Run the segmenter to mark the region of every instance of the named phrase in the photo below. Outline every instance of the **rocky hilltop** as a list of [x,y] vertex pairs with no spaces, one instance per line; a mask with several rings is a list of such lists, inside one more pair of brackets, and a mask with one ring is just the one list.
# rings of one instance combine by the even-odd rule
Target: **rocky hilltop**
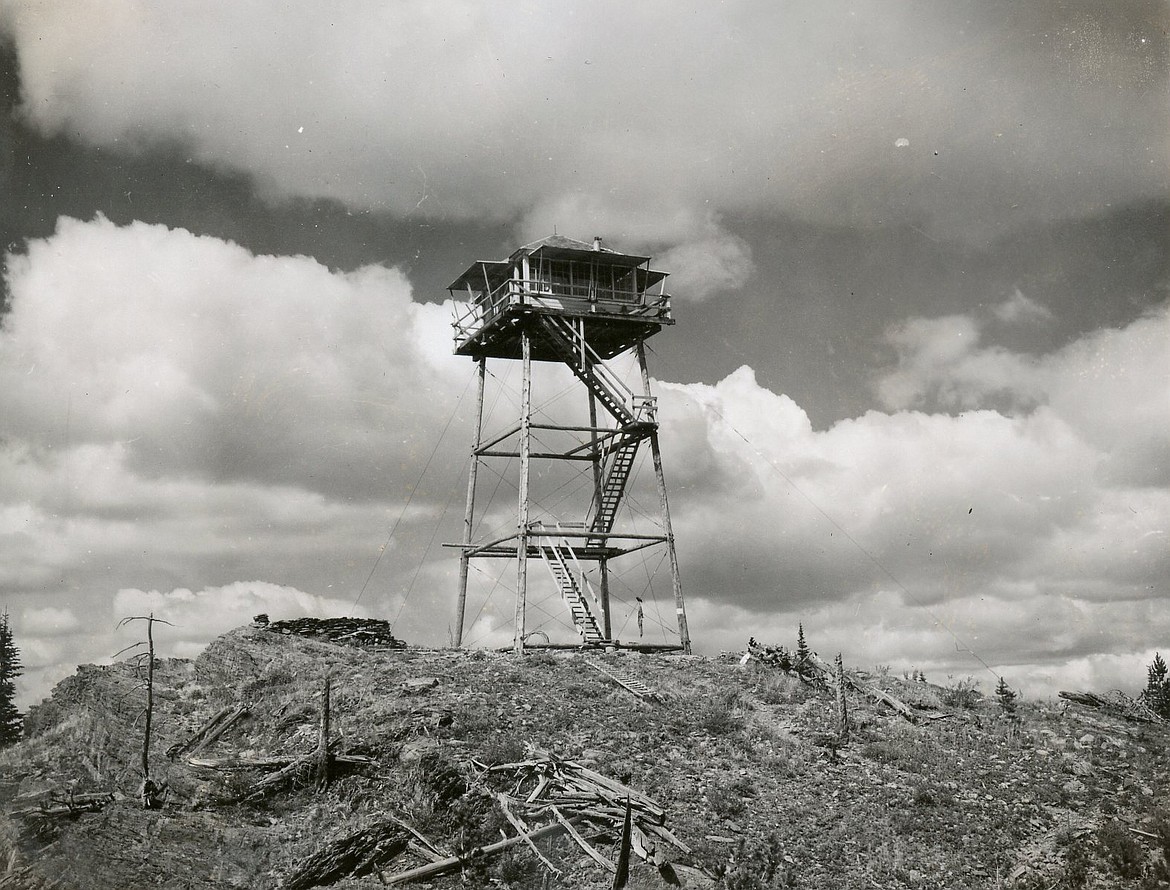
[[1167,886],[1170,844],[1169,728],[1072,702],[1017,702],[1013,714],[966,682],[939,686],[879,673],[848,672],[844,724],[832,676],[798,675],[759,658],[541,652],[524,656],[383,646],[368,633],[314,636],[249,626],[219,637],[197,660],[159,659],[155,671],[148,766],[151,793],[143,795],[146,676],[141,662],[81,667],[28,715],[26,740],[0,753],[2,807],[0,888],[369,888],[386,884],[423,887],[610,888],[626,880],[627,887],[800,888],[1149,888]]

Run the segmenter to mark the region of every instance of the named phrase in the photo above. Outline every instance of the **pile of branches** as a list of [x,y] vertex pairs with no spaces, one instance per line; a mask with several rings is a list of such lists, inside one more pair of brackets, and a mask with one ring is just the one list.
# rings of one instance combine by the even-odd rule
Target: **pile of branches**
[[1126,695],[1119,690],[1113,690],[1107,697],[1090,692],[1077,692],[1059,691],[1059,697],[1072,702],[1101,710],[1107,714],[1133,722],[1163,724],[1167,721],[1142,702]]
[[[488,787],[504,814],[517,830],[525,835],[559,825],[580,848],[600,866],[613,873],[624,867],[622,859],[632,854],[657,867],[664,875],[673,874],[667,855],[669,849],[688,855],[693,851],[666,828],[664,810],[653,800],[621,783],[570,760],[562,760],[543,752],[535,752],[533,758],[525,761],[494,765],[473,761],[482,783]],[[617,861],[598,848],[599,844],[619,847]],[[537,851],[546,868],[559,875],[559,870]]]
[[392,635],[390,624],[386,620],[342,617],[325,619],[305,618],[285,620],[261,624],[266,630],[287,635],[296,635],[354,646],[401,649],[406,647],[406,643]]
[[[363,830],[330,843],[303,862],[284,882],[284,890],[303,890],[347,876],[375,873],[383,885],[400,885],[456,873],[523,844],[555,877],[564,874],[536,845],[537,840],[566,834],[596,863],[614,875],[613,887],[626,887],[632,855],[656,866],[665,880],[676,886],[680,883],[666,854],[667,849],[691,855],[691,849],[666,829],[664,810],[647,796],[573,761],[562,760],[543,752],[534,752],[530,760],[490,765],[474,760],[469,764],[477,775],[477,785],[494,801],[517,834],[482,846],[465,847],[454,853],[442,849],[402,819],[390,814]],[[383,868],[406,850],[425,861],[420,865],[393,873]]]

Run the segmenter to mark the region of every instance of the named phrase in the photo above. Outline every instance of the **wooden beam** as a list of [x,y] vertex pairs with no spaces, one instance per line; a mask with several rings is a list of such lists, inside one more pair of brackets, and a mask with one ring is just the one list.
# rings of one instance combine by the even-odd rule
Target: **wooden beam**
[[395,885],[440,876],[482,858],[489,858],[502,851],[522,843],[528,843],[546,837],[565,832],[565,826],[558,822],[543,827],[521,836],[507,839],[481,847],[474,848],[461,855],[449,857],[440,861],[393,874],[378,873],[380,878],[385,885]]

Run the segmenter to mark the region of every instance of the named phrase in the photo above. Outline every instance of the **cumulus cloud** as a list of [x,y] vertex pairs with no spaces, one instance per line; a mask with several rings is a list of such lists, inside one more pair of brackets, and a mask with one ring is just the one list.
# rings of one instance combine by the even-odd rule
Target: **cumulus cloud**
[[[1165,536],[1170,514],[1164,447],[1154,442],[1154,430],[1170,428],[1165,369],[1170,366],[1170,309],[1122,328],[1098,332],[1046,357],[1025,357],[979,345],[980,324],[967,317],[910,320],[894,334],[904,359],[884,382],[883,393],[900,395],[899,410],[867,413],[817,432],[791,400],[760,387],[746,367],[716,385],[663,383],[663,448],[672,473],[677,536],[688,589],[714,640],[735,649],[748,626],[784,638],[799,619],[823,633],[823,642],[889,662],[898,651],[911,652],[935,670],[980,670],[977,659],[955,654],[964,645],[994,665],[1026,673],[1045,688],[1076,673],[1064,663],[1096,664],[1102,677],[1131,657],[1126,653],[1153,648],[1170,628],[1159,610],[1170,568]],[[956,414],[913,411],[913,406],[939,397],[968,409]],[[1012,410],[982,407],[1008,392]]]
[[[56,234],[8,261],[13,305],[0,332],[0,406],[8,424],[0,459],[0,540],[7,554],[0,580],[29,669],[24,690],[40,692],[79,661],[107,659],[126,642],[113,630],[119,618],[151,611],[176,623],[173,654],[186,653],[254,615],[368,613],[403,620],[412,640],[441,643],[450,620],[455,560],[433,551],[436,540],[457,540],[470,412],[456,410],[471,378],[470,362],[451,357],[446,308],[415,303],[399,272],[377,267],[335,274],[306,258],[257,257],[227,242],[142,223],[124,227],[63,219]],[[1025,356],[987,342],[989,318],[909,319],[894,332],[889,407],[815,430],[800,404],[761,385],[747,366],[714,385],[659,382],[662,446],[693,631],[701,649],[737,648],[749,633],[781,642],[797,621],[854,659],[890,662],[902,651],[933,671],[970,669],[955,646],[967,646],[991,663],[1055,683],[1065,663],[1105,676],[1170,630],[1158,607],[1170,569],[1164,533],[1170,526],[1164,441],[1170,314],[1165,308],[1121,328],[1098,331],[1046,356]],[[506,576],[474,574],[468,640],[506,642],[511,615]],[[515,406],[515,367],[495,365],[489,428],[504,429]],[[536,396],[544,411],[561,411],[568,372],[543,376]],[[552,471],[535,474],[533,487],[552,502],[573,481]],[[634,479],[630,492],[645,505],[657,503],[651,472]],[[515,523],[509,507],[486,509],[483,530]],[[385,544],[387,560],[367,591],[376,555]],[[435,469],[426,486],[415,488],[429,460]]]
[[[0,332],[0,408],[7,423],[0,451],[0,539],[10,556],[0,568],[0,588],[17,609],[13,619],[27,665],[26,689],[74,663],[110,657],[119,605],[175,610],[180,602],[209,603],[220,590],[225,606],[214,617],[234,623],[270,607],[336,610],[362,593],[367,606],[382,607],[403,594],[403,552],[412,564],[440,514],[468,440],[465,416],[452,416],[472,378],[470,364],[450,356],[449,307],[417,304],[399,271],[376,267],[334,274],[307,257],[257,257],[228,242],[142,223],[119,227],[101,218],[88,222],[62,219],[54,236],[30,243],[26,254],[8,257],[7,279],[13,299]],[[205,583],[202,594],[166,594],[156,603],[115,597],[116,590],[174,591]],[[190,648],[218,632],[180,611]],[[376,579],[369,573],[382,546],[390,551]],[[431,453],[437,470],[424,483],[419,474]],[[109,621],[78,623],[81,616],[110,615]],[[233,586],[240,577],[262,579],[248,587]]]
[[8,280],[14,304],[4,323],[6,350],[0,366],[11,433],[44,436],[57,447],[119,443],[124,459],[146,475],[175,474],[209,479],[302,485],[327,495],[368,496],[370,473],[390,458],[386,440],[397,438],[396,449],[419,446],[390,431],[397,424],[413,431],[442,403],[451,403],[466,381],[468,369],[449,355],[449,308],[413,304],[406,279],[397,271],[373,266],[339,276],[304,257],[256,257],[228,242],[141,222],[120,228],[101,218],[89,223],[62,218],[55,236],[30,243],[27,254],[10,259]]
[[[1007,17],[989,14],[979,3],[893,7],[876,2],[822,3],[814,11],[756,1],[679,10],[672,4],[567,3],[546,11],[525,6],[355,2],[323,12],[317,4],[283,4],[280,15],[256,4],[159,4],[121,0],[63,5],[8,3],[3,7],[20,56],[24,113],[42,129],[126,152],[175,141],[199,161],[252,174],[272,196],[325,197],[405,216],[524,221],[560,222],[563,232],[605,207],[611,238],[656,212],[666,230],[675,216],[691,220],[667,247],[703,243],[707,214],[785,214],[866,226],[908,221],[931,232],[973,239],[1024,221],[1083,214],[1167,188],[1166,95],[1167,46],[1157,4],[1134,2],[1101,9],[1037,4]],[[736,242],[724,233],[714,254],[724,257]],[[1093,178],[1068,175],[1081,169],[1099,171]]]
[[965,409],[999,402],[1018,413],[1044,404],[1077,429],[1079,437],[1097,449],[1108,466],[1107,472],[1118,480],[1163,485],[1169,480],[1170,450],[1164,432],[1170,428],[1170,406],[1165,397],[1170,369],[1170,314],[1164,306],[1121,328],[1096,331],[1046,356],[1032,356],[981,343],[987,323],[971,315],[910,319],[887,332],[887,339],[897,352],[897,365],[878,380],[875,389],[889,408]]
[[[118,590],[113,599],[112,611],[120,618],[150,615],[169,622],[174,626],[158,633],[167,637],[170,651],[178,657],[194,657],[210,640],[227,631],[248,623],[258,614],[268,614],[271,621],[300,617],[333,617],[341,615],[367,616],[367,611],[344,600],[306,593],[293,587],[260,581],[234,583],[195,591],[181,587],[170,591],[127,589]],[[122,637],[141,636],[139,629],[128,623],[119,630]]]

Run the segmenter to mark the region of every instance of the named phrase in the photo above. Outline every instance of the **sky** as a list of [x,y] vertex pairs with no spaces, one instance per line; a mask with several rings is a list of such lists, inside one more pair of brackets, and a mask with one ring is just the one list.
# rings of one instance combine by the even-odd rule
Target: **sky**
[[[921,671],[938,683],[974,676],[989,692],[998,673],[1027,697],[1067,688],[1139,690],[1154,652],[1170,650],[1170,301],[1170,13],[1163,2],[728,2],[724,3],[194,2],[0,0],[0,590],[24,664],[19,703],[34,704],[80,663],[107,662],[142,630],[119,619],[154,612],[160,653],[186,657],[256,614],[384,617],[408,643],[446,645],[453,619],[460,532],[474,413],[474,363],[452,354],[448,283],[476,259],[495,259],[553,232],[648,256],[668,273],[676,323],[649,341],[666,479],[692,638],[699,653],[742,650],[749,637],[792,646],[800,623],[813,647],[859,666]],[[466,637],[473,646],[508,643],[515,568],[473,572]],[[670,642],[670,580],[647,558],[618,578],[614,616],[628,639],[634,595],[645,598],[648,632]],[[516,416],[517,368],[489,364],[488,427]],[[504,471],[485,482],[482,532],[514,522],[514,478]],[[536,388],[550,417],[582,411],[562,369],[543,367]],[[636,471],[629,522],[652,532],[656,500],[651,470]],[[538,474],[542,511],[574,480],[551,468]],[[529,622],[564,630],[563,608],[546,598]],[[636,376],[628,355],[614,368]]]

